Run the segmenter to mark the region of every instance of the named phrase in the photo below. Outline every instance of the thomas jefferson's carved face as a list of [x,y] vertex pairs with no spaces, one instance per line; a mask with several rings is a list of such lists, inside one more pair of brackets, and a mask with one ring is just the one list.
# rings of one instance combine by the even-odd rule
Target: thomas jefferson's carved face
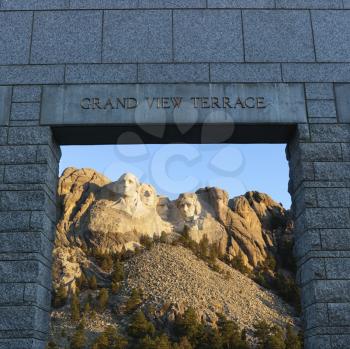
[[137,177],[130,173],[126,173],[119,178],[118,183],[118,189],[119,193],[126,197],[130,197],[135,196],[136,193],[138,193],[139,187],[140,185],[138,180]]
[[183,218],[188,221],[194,219],[196,216],[200,214],[201,208],[197,198],[195,194],[181,194],[177,201],[177,206]]
[[145,206],[151,207],[155,207],[157,203],[157,198],[155,190],[151,185],[147,184],[142,184],[140,188],[140,193],[141,199]]

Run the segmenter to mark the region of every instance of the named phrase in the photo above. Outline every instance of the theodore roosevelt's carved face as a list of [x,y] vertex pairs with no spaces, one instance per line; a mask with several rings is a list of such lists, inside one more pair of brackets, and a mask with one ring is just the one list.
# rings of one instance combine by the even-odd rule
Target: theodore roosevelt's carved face
[[126,173],[119,178],[117,182],[118,182],[118,192],[125,197],[131,197],[135,196],[138,192],[140,184],[136,176],[130,173]]
[[201,207],[199,202],[198,201],[196,194],[192,194],[184,193],[186,194],[181,194],[177,200],[177,206],[183,218],[187,221],[193,220],[199,215],[201,211]]

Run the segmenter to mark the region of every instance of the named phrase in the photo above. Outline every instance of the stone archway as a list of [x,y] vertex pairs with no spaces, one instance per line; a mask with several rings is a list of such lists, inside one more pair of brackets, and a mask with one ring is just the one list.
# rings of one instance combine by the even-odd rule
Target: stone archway
[[[122,88],[124,98],[135,98],[126,89],[133,93],[139,84],[173,84],[194,90],[194,108],[202,110],[203,119],[184,136],[170,125],[158,142],[168,142],[180,139],[185,142],[209,142],[213,139],[201,139],[200,123],[205,121],[205,110],[218,109],[210,125],[215,134],[222,132],[231,105],[248,112],[237,114],[235,132],[226,142],[288,142],[287,154],[290,165],[290,186],[296,223],[297,242],[295,251],[298,262],[307,349],[347,349],[350,337],[350,193],[349,182],[350,172],[349,67],[350,4],[348,0],[300,1],[278,0],[241,1],[219,0],[158,1],[154,0],[96,1],[62,0],[32,1],[0,0],[0,35],[3,39],[0,53],[0,349],[44,348],[48,332],[50,305],[50,281],[51,255],[56,219],[56,190],[61,144],[98,144],[115,142],[116,134],[135,129],[145,142],[155,141],[151,133],[145,131],[141,113],[136,126],[131,118],[103,119],[96,113],[89,122],[80,111],[101,111],[117,107],[116,102],[91,100],[99,97],[99,85],[112,90]],[[243,93],[254,89],[242,99],[225,100],[220,89],[208,94],[210,84],[234,86]],[[148,126],[158,135],[160,125],[169,122],[165,111],[165,119],[160,119]],[[82,90],[86,99],[62,100],[65,89],[77,98]],[[151,89],[150,97],[178,97],[179,92],[166,95]],[[155,103],[165,109],[177,101],[163,99]],[[275,111],[267,109],[265,95],[275,101]],[[116,101],[132,110],[134,99]]]

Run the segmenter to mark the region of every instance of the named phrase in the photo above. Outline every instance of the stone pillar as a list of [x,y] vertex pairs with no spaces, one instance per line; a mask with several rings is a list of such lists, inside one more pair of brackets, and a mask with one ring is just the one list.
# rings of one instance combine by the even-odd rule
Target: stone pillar
[[57,212],[56,197],[58,174],[58,163],[61,155],[60,150],[53,138],[50,128],[39,126],[39,117],[41,88],[32,86],[13,87],[10,123],[7,127],[0,127],[0,291],[0,349],[40,349],[45,347],[49,328],[51,296],[51,261]]
[[325,119],[324,123],[315,123],[309,118],[310,125],[299,125],[296,134],[287,147],[287,155],[290,165],[290,176],[289,191],[292,196],[292,208],[294,212],[296,236],[295,254],[297,259],[298,269],[298,280],[301,290],[306,349],[344,349],[350,347],[350,218],[349,210],[350,206],[350,153],[349,149],[350,135],[350,125],[337,123],[336,119]]

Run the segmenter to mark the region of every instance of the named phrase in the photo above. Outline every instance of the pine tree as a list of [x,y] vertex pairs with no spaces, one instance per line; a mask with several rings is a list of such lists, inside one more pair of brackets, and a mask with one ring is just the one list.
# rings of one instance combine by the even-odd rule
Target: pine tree
[[116,259],[114,263],[114,269],[111,276],[112,277],[111,288],[112,293],[115,294],[119,291],[120,287],[120,283],[124,280],[124,269],[123,265],[119,259]]
[[84,317],[88,317],[90,314],[91,310],[91,306],[89,302],[90,301],[87,301],[84,306],[83,315]]
[[104,333],[102,333],[96,338],[93,344],[93,349],[110,349],[109,344],[108,336]]
[[286,338],[285,342],[286,346],[286,349],[300,349],[302,348],[302,344],[300,339],[298,335],[293,329],[290,325],[288,325],[286,331]]
[[155,332],[155,329],[152,323],[146,319],[145,314],[141,311],[137,311],[132,318],[131,322],[128,329],[128,333],[131,337],[136,338],[142,338],[148,335],[153,336]]
[[76,322],[79,321],[80,317],[80,302],[78,296],[75,294],[73,294],[71,301],[70,309],[71,315],[71,319]]
[[84,349],[86,345],[86,340],[84,328],[83,324],[79,324],[79,325],[74,333],[70,343],[70,349]]
[[136,289],[132,289],[131,294],[125,305],[125,309],[126,313],[131,313],[140,305],[142,301],[140,291]]
[[53,307],[55,308],[59,308],[65,305],[67,301],[68,296],[66,288],[62,285],[60,285],[57,290],[58,291],[54,294],[53,301]]
[[175,321],[175,331],[179,337],[187,337],[190,341],[193,344],[198,334],[200,329],[200,325],[197,319],[197,317],[196,313],[194,309],[190,307],[190,308],[186,309],[183,315],[178,316]]
[[265,343],[264,348],[265,349],[285,349],[286,347],[284,339],[284,334],[281,328],[277,327],[273,327],[271,330],[271,332]]
[[144,336],[146,337],[142,338],[139,340],[136,348],[139,349],[158,349],[154,340],[149,336]]
[[162,335],[156,338],[155,340],[155,344],[157,349],[172,349],[172,346],[170,341],[167,335],[163,334]]
[[181,337],[179,343],[175,343],[173,346],[173,349],[193,349],[192,345],[191,344],[187,337]]
[[223,315],[219,315],[218,325],[218,329],[221,337],[222,343],[223,348],[228,349],[244,349],[249,347],[244,337],[245,337],[243,332],[243,336],[239,329],[238,325],[233,321],[226,319]]
[[46,349],[58,349],[57,344],[56,346],[55,342],[51,341],[49,341],[46,347]]
[[98,307],[99,311],[103,312],[106,308],[108,304],[109,298],[108,290],[104,288],[102,288],[99,293],[98,298]]
[[88,286],[88,282],[84,273],[82,271],[80,278],[79,277],[76,281],[76,286],[81,290],[83,290],[87,288]]
[[92,290],[96,290],[97,288],[97,280],[95,275],[93,275],[89,280],[89,288]]

